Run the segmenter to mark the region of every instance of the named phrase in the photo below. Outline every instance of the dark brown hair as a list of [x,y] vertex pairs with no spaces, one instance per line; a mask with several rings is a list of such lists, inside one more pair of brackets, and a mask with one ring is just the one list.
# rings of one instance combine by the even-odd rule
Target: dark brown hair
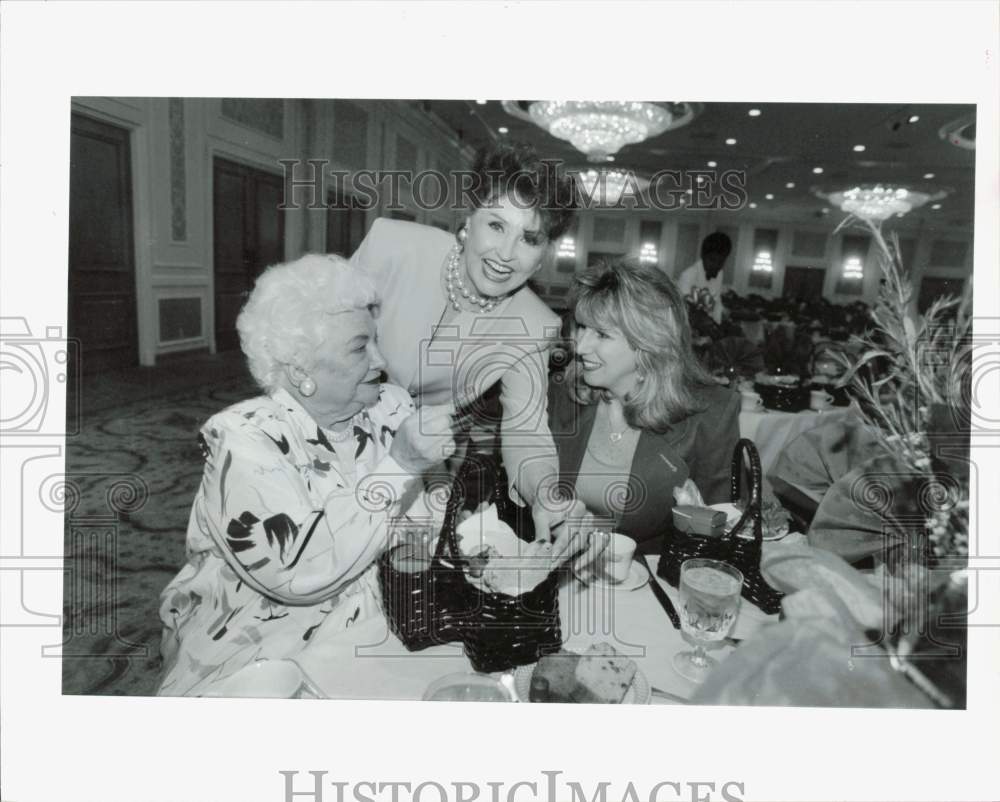
[[528,144],[499,145],[480,151],[474,167],[477,179],[472,189],[475,208],[483,208],[498,197],[507,197],[537,210],[541,219],[542,232],[550,242],[558,239],[570,228],[578,203],[578,192],[575,182],[558,170],[556,161],[539,159],[535,150]]

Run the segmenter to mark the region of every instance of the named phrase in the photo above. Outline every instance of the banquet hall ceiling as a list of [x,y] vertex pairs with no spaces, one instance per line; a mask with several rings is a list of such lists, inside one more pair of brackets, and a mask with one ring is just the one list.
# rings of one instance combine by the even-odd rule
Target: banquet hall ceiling
[[[935,227],[971,228],[974,217],[974,151],[952,145],[938,133],[944,126],[962,118],[974,118],[974,105],[902,104],[704,103],[702,111],[691,123],[638,144],[625,146],[615,156],[614,165],[647,177],[659,170],[703,170],[711,159],[722,169],[746,170],[749,200],[757,204],[756,214],[798,221],[821,219],[828,204],[814,194],[814,189],[827,192],[867,183],[902,185],[930,193],[948,191],[937,210],[930,203],[906,216],[907,225],[921,220]],[[508,114],[497,100],[481,105],[473,101],[430,100],[417,102],[455,131],[462,143],[476,148],[493,141],[528,141],[546,158],[563,159],[568,166],[588,166],[584,155],[570,145],[528,122]],[[760,109],[759,116],[749,116],[750,109]],[[729,137],[737,140],[735,145],[724,144]],[[855,152],[855,145],[864,145],[864,152]],[[815,167],[822,167],[822,174],[814,174]]]

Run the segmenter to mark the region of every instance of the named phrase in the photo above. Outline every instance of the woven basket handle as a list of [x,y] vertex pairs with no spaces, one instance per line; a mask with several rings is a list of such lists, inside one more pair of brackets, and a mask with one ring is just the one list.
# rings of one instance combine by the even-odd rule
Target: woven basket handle
[[503,480],[498,459],[468,453],[453,481],[452,490],[447,503],[441,532],[435,552],[435,556],[440,558],[448,554],[457,558],[462,556],[458,544],[457,531],[458,515],[465,500],[465,486],[468,479],[476,470],[485,472],[492,484],[489,496],[490,502],[499,505],[506,497],[506,484]]
[[749,478],[750,482],[748,503],[739,520],[726,536],[735,536],[748,522],[752,520],[754,540],[759,547],[763,543],[762,523],[762,497],[763,475],[758,453],[753,441],[742,437],[735,446],[731,466],[731,501],[735,503],[739,502],[742,480],[745,470],[745,457],[749,462]]

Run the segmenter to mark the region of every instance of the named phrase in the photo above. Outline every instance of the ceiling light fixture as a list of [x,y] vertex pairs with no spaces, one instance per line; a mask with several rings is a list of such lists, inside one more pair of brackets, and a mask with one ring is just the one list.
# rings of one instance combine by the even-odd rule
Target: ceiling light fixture
[[911,115],[908,119],[908,124],[913,124],[919,121],[920,118],[919,115],[913,114],[915,115]]
[[713,160],[706,163],[709,168],[713,168],[717,167],[717,162]]
[[657,103],[637,101],[502,101],[503,108],[511,115],[533,123],[558,138],[568,141],[592,162],[600,162],[626,145],[637,143],[687,124],[701,111],[701,105],[692,103]]
[[923,175],[923,179],[927,180],[931,180],[935,177],[934,173],[929,172]]
[[502,126],[498,128],[498,132],[501,134],[507,134],[510,130],[506,127]]
[[648,180],[636,175],[632,171],[615,168],[587,168],[571,171],[572,175],[581,186],[581,190],[585,193],[590,204],[596,206],[615,206],[624,198],[633,198],[649,186]]
[[787,189],[792,189],[796,186],[794,182],[787,182],[785,186],[786,186]]
[[734,138],[728,138],[725,140],[725,144],[729,146],[732,146],[737,144],[737,140]]
[[821,167],[814,167],[812,170],[813,173],[818,175],[823,173],[823,168]]
[[748,111],[748,116],[753,117],[759,117],[762,113],[760,109],[753,108]]
[[768,193],[765,195],[765,199],[768,200],[772,200],[774,199],[774,195],[770,193]]
[[929,194],[908,189],[904,187],[895,187],[887,185],[877,184],[858,186],[828,194],[817,192],[818,196],[826,199],[843,211],[863,219],[874,221],[883,221],[892,216],[905,214],[923,205],[933,197]]
[[862,144],[858,144],[853,147],[854,152],[863,152],[866,150],[866,146]]

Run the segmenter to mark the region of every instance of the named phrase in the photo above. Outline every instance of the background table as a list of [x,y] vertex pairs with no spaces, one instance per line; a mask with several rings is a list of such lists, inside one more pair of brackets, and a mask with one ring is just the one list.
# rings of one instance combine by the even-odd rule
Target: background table
[[[322,625],[296,660],[313,681],[328,697],[348,699],[419,700],[431,682],[449,673],[473,671],[460,645],[450,644],[410,653],[391,631],[385,618],[379,616],[325,639]],[[647,585],[632,591],[615,590],[596,584],[587,587],[572,579],[560,589],[560,610],[565,648],[581,652],[594,643],[607,642],[635,661],[652,685],[687,699],[697,686],[676,674],[670,663],[675,653],[692,647],[674,628]],[[731,637],[743,639],[777,616],[767,616],[744,599]],[[723,643],[711,646],[709,654],[723,660],[734,648]],[[677,591],[654,576],[678,608]],[[780,543],[767,543],[766,548],[780,547]],[[656,557],[649,560],[655,573]]]
[[753,440],[760,456],[762,470],[766,476],[774,466],[783,449],[799,435],[836,417],[847,417],[850,413],[850,407],[836,407],[820,412],[808,410],[795,413],[771,410],[755,411],[741,411],[739,417],[740,436]]

